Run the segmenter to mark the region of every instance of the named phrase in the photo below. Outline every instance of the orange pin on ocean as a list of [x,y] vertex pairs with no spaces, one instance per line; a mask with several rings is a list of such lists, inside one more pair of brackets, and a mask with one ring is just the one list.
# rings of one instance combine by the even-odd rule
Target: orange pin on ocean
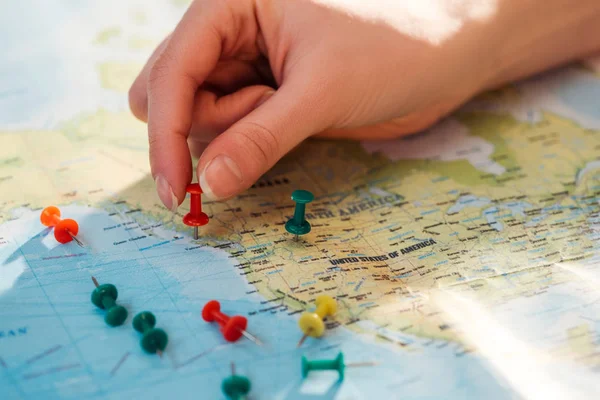
[[80,246],[84,248],[84,244],[77,237],[79,230],[78,223],[72,219],[61,219],[61,212],[56,206],[48,206],[41,212],[40,219],[41,223],[45,226],[54,228],[54,238],[60,243],[65,244],[74,241]]

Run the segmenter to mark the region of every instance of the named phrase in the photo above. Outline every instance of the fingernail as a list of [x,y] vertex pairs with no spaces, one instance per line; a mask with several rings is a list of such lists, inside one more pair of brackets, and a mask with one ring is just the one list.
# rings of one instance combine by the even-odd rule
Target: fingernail
[[200,175],[199,182],[205,196],[210,200],[217,200],[229,197],[237,193],[241,188],[243,180],[242,174],[240,169],[236,162],[227,156],[223,155],[219,155],[208,163]]
[[272,90],[265,92],[259,99],[255,105],[254,107],[255,109],[257,108],[268,100],[275,92],[275,90]]
[[170,185],[166,179],[162,175],[157,175],[155,179],[156,188],[160,199],[167,209],[174,213],[177,211],[178,205],[178,199],[174,194]]

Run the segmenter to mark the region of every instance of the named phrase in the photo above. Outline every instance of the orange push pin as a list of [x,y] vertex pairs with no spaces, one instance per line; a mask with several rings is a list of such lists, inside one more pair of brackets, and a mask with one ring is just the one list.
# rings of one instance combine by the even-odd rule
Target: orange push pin
[[209,218],[207,214],[202,211],[202,206],[201,199],[202,191],[198,182],[193,184],[189,184],[186,189],[186,192],[190,194],[190,212],[184,216],[183,220],[184,224],[194,227],[194,239],[197,240],[199,239],[198,230],[199,226],[205,225],[209,222]]
[[48,206],[42,212],[40,218],[42,224],[48,227],[54,227],[54,235],[56,240],[60,243],[65,244],[74,240],[79,246],[84,247],[83,243],[76,237],[79,229],[77,222],[72,219],[60,219],[61,214],[60,210],[54,206]]

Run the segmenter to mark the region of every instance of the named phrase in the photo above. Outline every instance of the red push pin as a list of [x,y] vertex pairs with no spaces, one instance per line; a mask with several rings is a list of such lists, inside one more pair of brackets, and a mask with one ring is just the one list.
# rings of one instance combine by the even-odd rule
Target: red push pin
[[247,326],[247,319],[242,316],[236,316],[230,317],[224,314],[220,310],[220,303],[215,300],[210,300],[204,307],[202,311],[202,318],[208,322],[217,322],[219,325],[225,339],[230,342],[236,342],[242,335],[244,336],[258,345],[262,345],[259,339],[245,330]]
[[206,213],[202,212],[202,208],[201,197],[202,191],[198,182],[193,184],[189,184],[186,188],[186,192],[190,194],[190,212],[184,216],[183,220],[184,224],[194,227],[194,239],[198,240],[199,236],[198,231],[198,227],[205,225],[209,222],[209,218]]
[[48,206],[42,212],[40,218],[42,224],[48,227],[54,227],[54,235],[56,240],[60,243],[65,244],[74,240],[79,246],[84,247],[83,243],[76,237],[79,229],[77,222],[72,219],[60,219],[61,214],[60,210],[54,206]]

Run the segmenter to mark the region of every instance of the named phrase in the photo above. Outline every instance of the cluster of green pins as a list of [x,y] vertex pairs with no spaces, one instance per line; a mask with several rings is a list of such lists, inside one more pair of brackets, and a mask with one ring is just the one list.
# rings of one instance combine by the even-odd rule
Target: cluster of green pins
[[[96,287],[92,293],[91,300],[94,305],[101,309],[106,310],[105,321],[108,325],[115,327],[123,324],[127,318],[128,314],[127,310],[122,306],[117,305],[118,292],[115,286],[111,284],[99,284],[95,277],[91,277]],[[133,325],[134,329],[142,334],[142,338],[140,344],[144,351],[153,354],[157,352],[160,356],[168,344],[168,336],[162,329],[154,328],[156,322],[156,318],[151,312],[145,311],[136,315],[133,320]]]
[[292,194],[291,198],[296,203],[294,215],[291,219],[289,219],[285,225],[285,229],[290,233],[294,235],[297,241],[299,235],[303,235],[309,233],[311,230],[311,225],[305,218],[306,205],[314,200],[314,196],[311,192],[304,190],[295,190]]
[[231,363],[231,376],[223,380],[221,387],[224,394],[227,396],[228,400],[244,400],[249,392],[251,388],[251,384],[248,378],[244,377],[245,376],[236,375],[235,371],[235,367],[234,363]]

